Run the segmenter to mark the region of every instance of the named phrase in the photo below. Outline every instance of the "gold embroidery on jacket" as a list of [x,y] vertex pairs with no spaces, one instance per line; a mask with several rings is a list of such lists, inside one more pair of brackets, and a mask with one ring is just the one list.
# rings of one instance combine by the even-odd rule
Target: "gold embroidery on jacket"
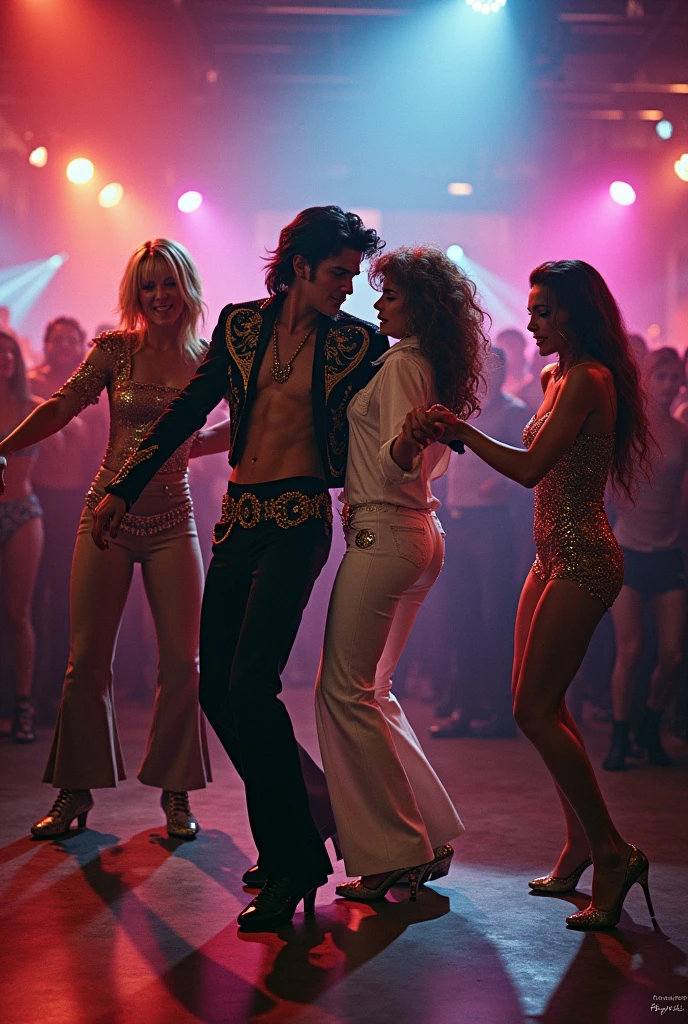
[[231,312],[226,321],[225,335],[227,347],[241,374],[245,389],[247,388],[251,370],[256,351],[263,318],[255,309],[241,307]]
[[118,472],[110,481],[110,485],[116,485],[122,482],[136,466],[153,456],[160,446],[153,445],[149,447],[136,452],[127,459]]
[[355,325],[345,325],[340,327],[334,327],[328,332],[325,342],[325,397],[326,403],[334,387],[360,364],[367,352],[370,344],[369,332],[365,328]]
[[[331,421],[332,427],[328,435],[327,456],[330,473],[337,478],[344,472],[348,437],[347,408],[353,392],[353,386],[349,385],[345,390],[340,401],[337,406],[331,409]],[[338,457],[339,465],[335,467],[333,463],[333,456]]]

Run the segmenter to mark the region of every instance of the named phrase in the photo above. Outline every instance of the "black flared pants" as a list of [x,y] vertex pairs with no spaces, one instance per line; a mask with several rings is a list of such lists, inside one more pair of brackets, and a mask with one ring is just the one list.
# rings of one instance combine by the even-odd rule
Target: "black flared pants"
[[[299,525],[284,529],[271,520],[247,529],[237,524],[224,541],[215,545],[204,592],[200,644],[200,704],[245,784],[250,828],[258,850],[260,867],[267,875],[317,878],[333,870],[311,811],[299,751],[289,715],[279,696],[282,688],[280,676],[294,642],[303,611],[316,580],[328,557],[332,529],[323,518],[310,518]],[[245,487],[230,483],[229,492],[235,499],[248,490],[262,501],[294,489],[310,495],[323,492],[325,484],[312,478],[294,478]]]

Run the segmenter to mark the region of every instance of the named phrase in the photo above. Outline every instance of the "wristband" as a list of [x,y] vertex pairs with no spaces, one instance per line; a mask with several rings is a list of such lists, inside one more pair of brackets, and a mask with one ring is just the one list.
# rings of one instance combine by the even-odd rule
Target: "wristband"
[[465,446],[463,442],[456,440],[454,441],[448,442],[448,446],[450,449],[458,454],[465,454]]

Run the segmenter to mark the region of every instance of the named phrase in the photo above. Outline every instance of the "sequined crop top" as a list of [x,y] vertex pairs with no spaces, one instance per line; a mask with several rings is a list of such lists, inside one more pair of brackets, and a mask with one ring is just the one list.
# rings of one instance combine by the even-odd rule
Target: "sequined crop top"
[[[570,447],[535,488],[535,533],[544,539],[554,533],[579,533],[591,521],[595,521],[600,529],[607,528],[604,504],[605,489],[611,467],[615,441],[615,434],[586,434],[580,431]],[[523,438],[526,447],[530,447],[535,437],[550,415],[550,411],[539,417],[533,416],[524,429]]]
[[[95,339],[94,343],[107,358],[107,367],[102,369],[85,360],[53,397],[63,394],[68,387],[80,397],[80,412],[89,404],[96,404],[103,389],[107,387],[110,409],[110,428],[108,444],[103,461],[105,467],[116,472],[136,450],[152,425],[162,414],[174,398],[182,392],[178,389],[154,384],[141,383],[131,380],[132,357],[136,341],[135,336],[121,332],[106,332]],[[171,455],[159,470],[160,474],[183,472],[187,471],[189,458],[195,435],[194,433]]]
[[[611,607],[623,584],[623,555],[609,524],[604,507],[605,488],[612,464],[615,441],[615,434],[586,434],[580,431],[569,448],[535,487],[534,530],[536,559],[531,571],[545,582],[557,578],[567,578],[576,582],[602,601],[606,607]],[[538,417],[534,416],[525,427],[522,438],[529,449],[550,413]]]

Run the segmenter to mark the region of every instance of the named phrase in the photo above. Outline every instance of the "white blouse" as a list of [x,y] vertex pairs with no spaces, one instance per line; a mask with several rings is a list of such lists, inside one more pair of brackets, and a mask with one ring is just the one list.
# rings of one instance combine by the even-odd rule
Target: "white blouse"
[[394,462],[390,451],[393,442],[400,432],[408,412],[416,406],[428,407],[437,401],[433,370],[420,351],[419,339],[410,337],[396,343],[375,362],[382,367],[365,388],[354,397],[348,406],[349,444],[345,484],[339,498],[351,506],[379,502],[384,502],[417,509],[436,509],[441,505],[431,492],[431,481],[443,475],[449,466],[450,450],[441,443],[433,443],[417,456],[410,471],[404,471]]

